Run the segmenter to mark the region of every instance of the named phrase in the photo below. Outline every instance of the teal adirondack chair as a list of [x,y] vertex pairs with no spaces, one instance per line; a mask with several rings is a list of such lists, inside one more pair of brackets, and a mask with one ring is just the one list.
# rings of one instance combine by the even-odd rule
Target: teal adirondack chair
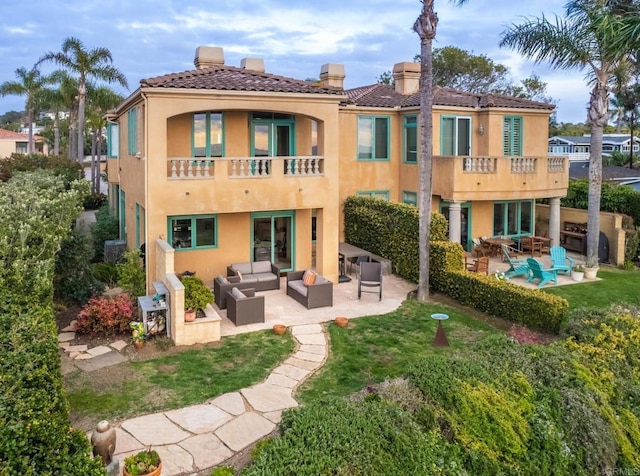
[[557,285],[557,274],[558,270],[554,268],[544,269],[539,261],[532,258],[527,258],[527,262],[531,272],[527,282],[531,282],[535,280],[539,280],[539,284],[538,287],[542,287],[551,280]]
[[509,269],[504,272],[505,277],[509,279],[516,276],[529,276],[529,267],[526,261],[526,258],[519,259],[517,258],[513,258],[510,256],[509,249],[506,245],[502,245],[502,249],[505,260],[509,265]]
[[561,246],[556,245],[550,248],[550,255],[552,264],[552,268],[556,269],[558,273],[570,274],[571,270],[574,266],[574,259],[567,257],[566,249]]

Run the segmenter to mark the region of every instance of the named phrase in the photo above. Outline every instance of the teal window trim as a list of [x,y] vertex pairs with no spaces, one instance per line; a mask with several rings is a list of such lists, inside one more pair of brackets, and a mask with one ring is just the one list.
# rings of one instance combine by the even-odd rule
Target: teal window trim
[[[514,238],[518,238],[522,236],[531,236],[534,232],[534,222],[535,200],[507,200],[505,201],[495,201],[493,208],[494,217],[493,220],[493,236],[504,235]],[[516,221],[516,228],[513,232],[509,233],[509,205],[513,204],[516,204],[516,216],[514,217]],[[529,204],[530,217],[528,225],[529,231],[525,230],[523,232],[522,219],[522,208],[523,204]],[[499,229],[496,229],[496,205],[504,205],[503,215],[500,226],[503,228]]]
[[[218,222],[217,215],[213,214],[205,214],[201,215],[189,215],[167,216],[167,222],[169,242],[176,251],[186,251],[208,249],[213,249],[218,247]],[[174,241],[173,238],[173,233],[174,233],[172,224],[174,220],[190,220],[190,246],[182,247],[177,247],[173,246]],[[197,220],[201,219],[213,219],[214,237],[213,236],[214,245],[207,245],[197,246]]]
[[[444,156],[455,155],[453,156],[468,155],[472,148],[472,139],[473,121],[471,116],[445,115],[440,115],[440,155]],[[469,151],[458,151],[460,130],[459,123],[463,120],[468,121],[469,127],[467,138],[468,141]],[[449,144],[447,138],[445,138],[445,123],[452,120],[453,122],[451,144]],[[452,154],[445,151],[445,145],[452,145]]]
[[[403,137],[402,162],[408,164],[417,164],[418,140],[418,136],[417,132],[418,128],[418,119],[417,115],[405,115],[403,118]],[[415,141],[415,144],[408,144],[411,131],[414,131],[412,135]],[[415,152],[412,152],[412,148],[415,148]],[[412,147],[408,149],[409,145]]]
[[[214,111],[207,112],[199,112],[193,114],[191,124],[191,157],[225,157],[226,153],[225,132],[225,116],[222,112]],[[199,114],[205,114],[205,152],[204,156],[196,156],[196,150],[195,139],[196,129],[195,125],[196,121],[196,116]],[[211,115],[219,115],[220,117],[221,140],[220,155],[214,155],[214,151],[212,151],[211,136]]]
[[389,201],[389,198],[390,194],[388,190],[366,190],[364,191],[357,191],[356,194],[358,196],[367,196],[373,198],[377,198]]
[[411,191],[403,191],[402,194],[402,202],[410,205],[417,206],[417,192]]
[[523,134],[523,116],[503,116],[503,156],[522,156],[523,152],[524,135]]
[[[291,270],[295,270],[296,243],[297,229],[296,213],[295,210],[280,210],[278,211],[251,212],[251,218],[250,235],[251,239],[250,252],[249,250],[250,256],[253,256],[253,238],[255,235],[255,228],[254,230],[255,219],[264,218],[270,218],[273,229],[273,220],[277,218],[290,218],[291,228],[291,241],[290,245],[291,249]],[[280,271],[285,271],[290,268],[284,268]],[[272,241],[275,239],[272,236]],[[274,243],[272,242],[272,248]]]
[[129,155],[135,156],[137,152],[137,112],[136,108],[133,108],[128,111],[127,116],[128,136],[127,134],[128,142],[128,151]]
[[136,204],[136,209],[135,224],[136,244],[136,248],[139,248],[141,243],[140,242],[140,212],[141,214],[140,206],[137,202]]
[[107,158],[119,158],[119,124],[109,122],[107,125]]
[[283,119],[251,119],[250,144],[250,156],[255,158],[255,130],[254,126],[259,125],[264,125],[268,126],[268,157],[275,157],[275,144],[276,130],[277,126],[289,126],[289,146],[290,156],[296,156],[296,143],[295,136],[296,132],[295,121],[295,116],[290,119],[285,118]]
[[[356,155],[358,161],[372,162],[375,161],[390,161],[390,140],[391,120],[390,116],[382,115],[359,115],[357,118],[357,148]],[[377,141],[378,137],[377,131],[378,125],[382,120],[386,122],[386,133],[383,140],[386,140],[384,157],[377,157],[376,154],[378,147]],[[370,144],[362,144],[360,135],[361,127],[361,121],[371,120]],[[361,157],[360,148],[361,145],[366,145],[370,147],[371,153],[370,151],[371,157]]]

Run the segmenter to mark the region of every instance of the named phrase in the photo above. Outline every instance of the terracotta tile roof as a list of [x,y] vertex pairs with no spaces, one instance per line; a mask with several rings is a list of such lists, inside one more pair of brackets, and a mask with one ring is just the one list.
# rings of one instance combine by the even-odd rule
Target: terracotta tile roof
[[[434,87],[434,105],[466,107],[474,108],[505,107],[534,109],[553,110],[555,105],[491,93],[487,94],[475,94],[446,88]],[[406,96],[396,92],[393,86],[377,84],[346,90],[348,103],[359,106],[370,107],[420,107],[420,92]]]
[[236,67],[221,65],[215,65],[210,67],[169,74],[140,80],[141,87],[158,88],[174,88],[249,91],[287,93],[303,93],[325,95],[344,95],[344,90],[340,88],[320,86],[310,82],[289,78],[268,73],[259,72]]
[[[8,139],[21,140],[28,141],[28,134],[24,134],[4,129],[0,129],[0,139]],[[41,140],[42,137],[34,134],[34,140]]]

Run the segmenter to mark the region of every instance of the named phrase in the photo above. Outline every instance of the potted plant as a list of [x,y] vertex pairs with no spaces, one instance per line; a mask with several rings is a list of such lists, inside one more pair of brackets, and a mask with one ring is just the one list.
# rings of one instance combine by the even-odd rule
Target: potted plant
[[571,271],[571,278],[575,281],[582,281],[584,277],[584,267],[581,265],[576,265]]
[[159,476],[161,473],[162,463],[158,454],[157,451],[149,449],[141,451],[124,459],[123,476],[140,476],[144,475],[149,476]]
[[145,335],[143,322],[137,321],[132,321],[130,324],[132,335],[132,339],[133,343],[136,348],[141,348],[144,344]]
[[185,321],[189,322],[195,319],[197,310],[205,308],[207,304],[210,304],[214,302],[214,293],[205,284],[201,279],[195,276],[183,276],[182,283],[185,289],[184,294]]

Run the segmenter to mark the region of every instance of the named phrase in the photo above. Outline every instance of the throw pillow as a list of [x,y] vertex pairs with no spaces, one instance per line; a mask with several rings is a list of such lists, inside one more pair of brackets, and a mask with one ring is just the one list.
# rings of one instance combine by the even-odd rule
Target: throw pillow
[[220,275],[219,274],[216,278],[217,281],[222,284],[229,284],[229,281],[224,276]]
[[306,270],[303,276],[303,283],[306,287],[307,286],[314,284],[316,276],[314,272],[310,270]]
[[243,278],[242,276],[242,273],[240,271],[236,271],[237,275],[240,280],[241,282]]
[[246,297],[238,288],[234,287],[231,292],[232,295],[237,299],[242,299]]

